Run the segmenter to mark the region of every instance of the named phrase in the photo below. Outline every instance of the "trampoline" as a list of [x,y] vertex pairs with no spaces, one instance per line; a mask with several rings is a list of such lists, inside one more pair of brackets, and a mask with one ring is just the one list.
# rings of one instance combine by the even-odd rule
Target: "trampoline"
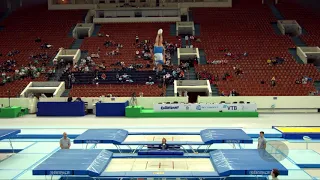
[[222,178],[232,176],[269,175],[272,169],[276,168],[280,171],[281,175],[288,175],[288,170],[275,160],[269,161],[262,159],[258,150],[247,150],[243,149],[239,150],[229,149],[231,150],[216,150],[202,155],[198,154],[193,156],[186,154],[180,158],[175,158],[166,155],[153,158],[144,158],[144,156],[136,156],[132,155],[132,158],[124,157],[120,154],[115,154],[107,150],[89,149],[80,150],[76,149],[60,150],[52,155],[33,170],[33,175],[48,176],[59,175],[68,177],[75,176],[86,176],[104,178],[168,178],[172,177],[179,178]]
[[[74,144],[114,144],[117,148],[121,154],[121,150],[120,146],[125,145],[134,153],[140,150],[146,146],[149,147],[153,147],[157,148],[160,143],[162,138],[167,138],[167,145],[178,148],[182,147],[186,151],[183,147],[183,145],[188,146],[195,154],[201,146],[207,146],[204,152],[208,151],[212,144],[219,143],[230,143],[234,145],[242,143],[247,144],[252,144],[253,142],[252,138],[248,135],[241,129],[206,129],[202,130],[198,133],[148,133],[140,132],[130,133],[126,130],[122,129],[89,129],[74,139]],[[198,145],[198,149],[194,149],[191,145]],[[136,145],[137,147],[135,149],[131,148],[131,145]]]
[[0,129],[0,140],[8,139],[10,144],[11,150],[12,148],[12,153],[14,153],[14,150],[13,145],[11,140],[11,136],[12,137],[20,133],[21,131],[22,130],[14,129]]

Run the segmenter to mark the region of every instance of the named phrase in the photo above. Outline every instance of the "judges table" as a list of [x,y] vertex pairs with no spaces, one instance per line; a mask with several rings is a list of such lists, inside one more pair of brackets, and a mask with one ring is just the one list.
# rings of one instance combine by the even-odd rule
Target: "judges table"
[[85,116],[85,103],[83,102],[38,102],[37,106],[38,110],[37,112],[37,116]]
[[95,112],[96,116],[125,116],[125,110],[128,105],[129,105],[129,101],[124,101],[126,102],[106,102],[108,103],[99,102],[95,104]]
[[221,103],[223,104],[213,103],[202,103],[188,104],[179,103],[175,104],[154,104],[154,111],[157,112],[208,112],[256,112],[257,110],[257,105],[253,103],[254,104],[229,104]]

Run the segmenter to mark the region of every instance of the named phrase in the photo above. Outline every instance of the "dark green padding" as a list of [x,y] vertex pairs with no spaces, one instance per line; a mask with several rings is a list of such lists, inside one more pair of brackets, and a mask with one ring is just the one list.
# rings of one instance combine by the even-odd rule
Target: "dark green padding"
[[218,118],[225,117],[257,117],[259,116],[258,112],[156,112],[155,113],[153,109],[144,109],[143,107],[139,106],[130,106],[126,107],[126,117],[153,117],[160,117],[158,118],[165,117],[200,117],[198,118],[205,117],[220,117]]

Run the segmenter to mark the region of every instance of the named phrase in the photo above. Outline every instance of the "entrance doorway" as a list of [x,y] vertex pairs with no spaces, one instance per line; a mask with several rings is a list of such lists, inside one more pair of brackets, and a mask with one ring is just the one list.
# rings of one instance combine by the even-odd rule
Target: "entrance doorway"
[[205,92],[188,92],[188,102],[191,103],[197,103],[198,97],[199,96],[207,96],[207,93]]

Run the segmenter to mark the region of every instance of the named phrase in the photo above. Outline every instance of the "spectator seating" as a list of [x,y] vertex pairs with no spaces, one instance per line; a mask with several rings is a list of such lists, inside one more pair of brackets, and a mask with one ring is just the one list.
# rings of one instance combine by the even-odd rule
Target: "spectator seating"
[[[214,60],[228,60],[228,64],[206,65],[199,65],[196,69],[197,72],[207,71],[214,76],[218,75],[221,79],[223,74],[228,73],[233,77],[227,81],[218,81],[212,82],[217,85],[220,92],[223,91],[228,94],[234,88],[241,96],[262,95],[308,95],[309,92],[316,90],[312,82],[305,85],[296,85],[295,80],[305,76],[311,77],[314,80],[320,80],[320,75],[316,68],[312,65],[298,64],[289,53],[288,49],[295,46],[288,36],[280,35],[276,35],[270,23],[276,21],[268,6],[261,5],[261,1],[250,1],[250,3],[234,4],[234,8],[196,8],[192,9],[194,21],[201,26],[201,43],[196,43],[196,46],[204,49],[208,63]],[[272,66],[267,65],[267,60],[273,57],[281,57],[285,59],[285,63]],[[234,55],[240,58],[225,57],[225,53],[218,50],[222,48],[226,48]],[[233,67],[237,65],[241,67],[243,74],[239,76],[235,75]],[[272,77],[276,78],[277,86],[272,88],[269,83]],[[247,57],[242,56],[243,52],[249,52]],[[267,84],[261,85],[263,79]]]
[[[47,10],[47,6],[40,5],[29,8],[21,9],[12,13],[11,15],[1,22],[0,26],[5,26],[4,30],[0,32],[0,53],[4,54],[0,58],[0,64],[9,59],[15,59],[17,63],[16,69],[27,65],[32,61],[29,58],[32,53],[33,55],[37,54],[47,52],[49,57],[53,57],[60,47],[68,48],[73,43],[73,38],[67,36],[73,25],[81,21],[86,12],[81,10],[59,11],[55,11]],[[0,88],[0,97],[8,97],[7,89],[11,89],[11,96],[17,96],[32,79],[25,79],[9,83],[6,84]],[[44,43],[53,44],[53,48],[42,50],[39,46]],[[20,53],[12,57],[5,56],[11,50],[19,50]],[[44,75],[41,75],[40,78],[31,81],[44,81],[45,79]],[[35,43],[35,38],[40,37],[42,41],[41,43]],[[39,66],[43,63],[39,60]]]
[[[138,49],[140,52],[143,48],[137,48],[135,44],[135,37],[138,36],[139,37],[139,41],[150,40],[150,44],[154,44],[158,29],[164,29],[164,35],[163,33],[164,41],[171,43],[178,43],[178,39],[174,36],[170,36],[170,23],[110,23],[101,25],[100,32],[104,37],[90,37],[86,38],[82,44],[81,49],[84,50],[88,50],[89,54],[93,53],[97,53],[97,49],[100,48],[100,58],[94,60],[97,65],[103,63],[107,68],[105,69],[110,70],[114,68],[109,66],[119,61],[124,62],[127,66],[131,64],[146,64],[148,60],[138,59],[135,58],[135,53]],[[120,48],[120,54],[115,56],[110,55],[106,56],[106,53],[116,49],[116,47],[110,47],[106,48],[103,44],[107,41],[114,41],[115,43],[122,44],[124,48]],[[152,70],[152,65],[151,68],[144,68],[140,70]],[[106,34],[110,37],[105,37]]]
[[320,46],[320,32],[319,30],[320,26],[318,22],[319,22],[320,14],[318,11],[314,11],[310,5],[310,3],[308,7],[303,6],[303,2],[299,4],[299,1],[281,0],[276,6],[281,13],[285,18],[286,19],[292,19],[297,20],[298,23],[306,30],[306,34],[303,34],[301,37],[306,44],[310,46]]
[[[125,73],[130,76],[134,83],[143,84],[145,84],[148,80],[149,76],[150,76],[154,79],[156,79],[155,75],[156,75],[154,71],[135,71],[121,72],[111,71],[107,71],[105,72],[100,72],[97,74],[99,79],[96,81],[94,82],[98,82],[100,84],[114,84],[119,82],[120,81],[116,78],[117,74],[120,76],[124,74]],[[96,77],[96,74],[91,72],[89,73],[75,72],[73,73],[76,80],[77,81],[73,84],[92,84],[92,80]],[[65,82],[68,78],[67,74],[64,74],[61,78],[61,80],[65,80]],[[101,77],[101,76],[103,73],[106,75],[106,79],[104,81]]]
[[144,97],[149,96],[160,96],[166,90],[163,88],[158,88],[160,87],[154,85],[152,86],[148,85],[130,84],[117,84],[119,85],[111,84],[91,84],[89,85],[74,85],[70,93],[71,97],[98,97],[103,95],[106,96],[111,93],[113,97],[131,97],[134,92],[135,92],[138,97],[140,92],[142,92]]

